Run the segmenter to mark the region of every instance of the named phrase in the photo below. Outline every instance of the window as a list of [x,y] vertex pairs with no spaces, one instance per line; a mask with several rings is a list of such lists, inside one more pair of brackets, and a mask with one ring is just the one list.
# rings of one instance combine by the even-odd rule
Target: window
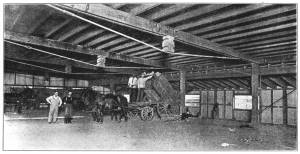
[[236,109],[251,110],[252,108],[252,96],[250,95],[235,95],[234,98],[234,108]]
[[185,95],[185,106],[194,107],[199,107],[200,99],[200,95]]

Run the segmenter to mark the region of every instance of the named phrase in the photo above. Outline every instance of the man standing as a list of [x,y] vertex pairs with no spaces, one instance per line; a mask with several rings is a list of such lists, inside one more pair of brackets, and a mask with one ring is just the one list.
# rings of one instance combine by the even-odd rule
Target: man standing
[[95,103],[95,105],[92,110],[92,114],[93,120],[101,124],[103,123],[103,119],[105,106],[104,99],[102,96],[97,96]]
[[143,73],[139,79],[138,77],[138,96],[137,101],[143,101],[144,95],[145,84],[148,79],[152,78],[152,75],[151,75],[147,77],[145,77],[145,74],[147,73]]
[[50,107],[48,119],[48,123],[51,124],[53,122],[54,124],[57,120],[58,111],[58,107],[61,106],[62,102],[61,98],[58,96],[58,92],[56,90],[53,96],[48,96],[50,97],[46,98],[46,100],[50,105]]
[[119,106],[121,109],[119,112],[120,115],[119,120],[120,123],[123,117],[125,118],[125,122],[127,122],[128,118],[127,116],[128,110],[128,103],[126,97],[123,96],[121,92],[122,91],[119,91],[116,96]]
[[68,92],[68,95],[67,96],[63,98],[63,104],[65,107],[65,114],[64,119],[65,117],[64,122],[67,123],[71,123],[72,115],[72,105],[73,103],[72,92]]
[[134,75],[130,77],[128,83],[128,85],[130,89],[130,102],[135,102],[137,99],[137,84],[138,86],[137,81],[138,80],[136,76],[137,75]]

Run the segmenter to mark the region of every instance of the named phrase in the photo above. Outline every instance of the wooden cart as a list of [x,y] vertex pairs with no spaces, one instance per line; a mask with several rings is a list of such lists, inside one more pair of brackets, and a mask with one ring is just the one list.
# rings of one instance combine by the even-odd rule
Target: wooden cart
[[134,118],[140,116],[141,119],[145,121],[150,120],[152,120],[155,112],[160,119],[164,116],[168,116],[176,114],[179,114],[179,106],[180,102],[178,93],[173,88],[166,78],[162,75],[158,76],[154,75],[151,79],[146,82],[145,95],[144,101],[140,102],[130,103],[128,107],[128,114],[129,118]]

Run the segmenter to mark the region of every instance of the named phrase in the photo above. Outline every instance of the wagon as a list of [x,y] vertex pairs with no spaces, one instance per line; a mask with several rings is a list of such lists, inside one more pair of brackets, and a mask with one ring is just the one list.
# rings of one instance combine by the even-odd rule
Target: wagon
[[141,119],[145,121],[149,121],[153,119],[155,112],[159,119],[165,116],[168,116],[179,113],[179,104],[180,104],[178,96],[179,96],[177,90],[176,92],[166,78],[162,75],[156,76],[158,75],[154,75],[151,79],[146,82],[145,95],[146,93],[145,97],[142,102],[138,102],[130,103],[128,106],[128,114],[129,118],[135,118],[139,116],[140,116]]

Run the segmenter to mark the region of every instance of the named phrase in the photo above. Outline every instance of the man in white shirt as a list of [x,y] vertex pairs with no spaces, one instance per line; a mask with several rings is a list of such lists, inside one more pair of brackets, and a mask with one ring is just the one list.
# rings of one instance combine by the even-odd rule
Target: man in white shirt
[[58,93],[59,92],[55,91],[54,95],[50,96],[47,99],[46,97],[46,101],[50,104],[50,108],[48,118],[48,122],[50,125],[53,121],[54,124],[57,120],[58,111],[58,107],[60,107],[62,103],[62,101],[60,97],[59,98]]
[[137,84],[138,86],[137,80],[138,80],[136,76],[137,75],[134,75],[130,77],[128,83],[128,84],[130,91],[130,102],[134,102],[138,99],[136,98],[137,96]]
[[138,77],[138,82],[137,80],[138,86],[138,96],[137,101],[143,101],[144,95],[145,84],[147,80],[148,80],[153,77],[151,76],[153,75],[146,77],[145,76],[144,72],[139,79]]

